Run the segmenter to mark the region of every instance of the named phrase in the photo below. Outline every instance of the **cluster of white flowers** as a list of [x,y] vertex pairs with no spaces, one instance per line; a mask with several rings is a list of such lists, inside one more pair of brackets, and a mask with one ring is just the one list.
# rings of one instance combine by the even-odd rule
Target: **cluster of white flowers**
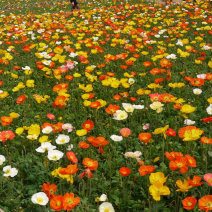
[[118,120],[123,120],[127,118],[128,117],[128,113],[134,113],[132,112],[136,109],[143,109],[144,107],[144,105],[133,105],[129,103],[122,103],[122,107],[123,105],[124,110],[117,110],[116,113],[113,114],[113,119]]

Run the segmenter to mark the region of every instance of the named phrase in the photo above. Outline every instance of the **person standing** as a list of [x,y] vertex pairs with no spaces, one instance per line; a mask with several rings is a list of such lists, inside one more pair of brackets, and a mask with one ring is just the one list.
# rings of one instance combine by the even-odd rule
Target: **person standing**
[[70,0],[70,2],[72,5],[72,10],[76,9],[80,9],[79,5],[77,1],[78,0]]

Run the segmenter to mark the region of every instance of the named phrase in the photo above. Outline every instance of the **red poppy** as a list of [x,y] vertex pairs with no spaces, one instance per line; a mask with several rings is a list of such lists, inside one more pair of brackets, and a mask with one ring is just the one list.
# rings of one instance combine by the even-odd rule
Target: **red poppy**
[[74,163],[78,163],[78,160],[74,152],[70,151],[72,152],[67,152],[66,154],[68,159],[72,162]]
[[193,209],[196,203],[197,203],[197,199],[193,197],[188,197],[182,200],[183,208],[189,210]]
[[94,125],[94,122],[90,120],[88,120],[84,122],[82,126],[84,130],[85,129],[87,131],[91,131],[89,130],[93,129]]
[[127,167],[122,167],[121,169],[120,167],[119,173],[123,176],[128,176],[131,172],[131,170]]
[[19,104],[23,103],[25,101],[26,97],[25,95],[22,95],[18,97],[16,103]]
[[166,132],[167,135],[170,136],[176,136],[176,132],[171,128],[169,128]]
[[88,168],[89,169],[85,169],[85,170],[81,175],[80,173],[80,177],[79,175],[80,179],[82,179],[82,177],[86,175],[89,179],[90,178],[93,176],[92,171]]
[[15,135],[12,131],[8,130],[0,132],[0,142],[1,140],[4,144],[6,141],[6,140],[10,140],[14,138],[15,136]]

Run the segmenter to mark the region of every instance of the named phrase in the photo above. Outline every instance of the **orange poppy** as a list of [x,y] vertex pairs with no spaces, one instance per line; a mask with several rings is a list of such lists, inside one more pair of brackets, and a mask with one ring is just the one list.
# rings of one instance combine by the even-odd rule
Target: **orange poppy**
[[93,108],[97,108],[102,104],[98,101],[94,101],[96,102],[91,102],[90,107]]
[[190,80],[190,84],[194,86],[200,86],[204,85],[205,80],[200,78],[193,78]]
[[94,122],[90,120],[86,120],[88,121],[84,122],[82,126],[84,130],[85,129],[87,131],[91,131],[89,130],[93,129],[94,125]]
[[145,61],[144,63],[143,61],[143,66],[148,67],[150,67],[152,63],[149,61]]
[[10,117],[6,116],[2,116],[1,119],[1,125],[3,126],[10,125],[12,123],[13,119]]
[[125,61],[126,65],[133,65],[135,63],[131,60],[129,59]]
[[53,197],[55,198],[51,199],[50,204],[50,206],[53,210],[58,211],[62,210],[63,208],[62,200],[63,196],[61,195],[57,195],[59,196],[55,196]]
[[197,199],[193,197],[188,197],[182,200],[183,208],[189,210],[193,209],[196,203],[197,203]]
[[181,174],[183,174],[187,172],[188,170],[188,166],[187,168],[188,163],[186,158],[182,157],[178,157],[177,159],[170,161],[169,166],[169,168],[173,171],[177,169],[179,169]]
[[163,77],[161,78],[156,78],[154,82],[155,83],[157,84],[163,82],[164,78]]
[[114,100],[120,100],[121,98],[121,96],[119,95],[115,95],[113,96]]
[[202,137],[201,138],[200,142],[204,144],[212,144],[212,138],[208,138],[204,136]]
[[192,181],[188,176],[187,178],[190,186],[191,185],[193,187],[197,187],[202,185],[203,184],[205,183],[200,182],[202,179],[203,178],[196,175],[192,178],[194,179]]
[[112,114],[116,113],[116,111],[120,109],[120,106],[109,104],[109,105],[105,110],[108,114]]
[[159,98],[159,100],[165,103],[172,102],[174,101],[175,97],[172,95],[168,93],[163,93],[165,94],[161,94]]
[[142,142],[148,143],[149,141],[152,137],[151,133],[140,133],[139,136],[139,140],[144,141]]
[[152,75],[156,75],[161,73],[160,69],[158,68],[154,68],[150,70],[150,72]]
[[128,176],[131,172],[131,170],[127,167],[122,167],[121,169],[120,167],[119,173],[123,176]]
[[212,74],[211,73],[207,73],[206,76],[206,80],[212,80]]
[[89,148],[90,145],[85,142],[81,142],[77,145],[81,148],[84,149]]
[[187,160],[188,164],[190,167],[194,167],[195,169],[196,165],[196,160],[192,157],[189,155],[185,155],[185,157]]
[[61,168],[59,171],[60,174],[65,175],[72,175],[76,173],[79,169],[77,166],[77,164],[73,165],[71,165],[73,164],[69,165],[65,168]]
[[161,67],[168,68],[172,67],[172,62],[164,58],[160,60],[160,63]]
[[63,123],[59,122],[58,123],[53,125],[52,127],[53,129],[54,134],[55,133],[59,131],[60,131],[64,130],[62,129]]
[[51,199],[56,195],[54,194],[57,190],[57,186],[55,184],[51,184],[51,186],[49,182],[45,183],[42,185],[42,190],[40,191],[44,191],[50,200]]
[[172,160],[176,159],[180,157],[183,157],[183,154],[179,152],[169,152],[171,153],[167,152],[166,151],[165,156],[166,156],[168,160]]
[[65,78],[68,80],[72,80],[73,78],[74,77],[70,75],[66,75]]
[[198,204],[200,210],[205,210],[207,212],[211,210],[212,210],[212,195],[205,195],[207,196],[203,196],[203,197],[199,199]]
[[64,96],[57,96],[55,100],[52,105],[55,107],[57,107],[61,109],[64,108],[62,107],[67,105],[65,101],[66,99],[66,97]]
[[127,69],[129,67],[125,65],[121,65],[119,66],[123,69]]
[[71,210],[75,207],[80,203],[80,198],[78,197],[74,197],[74,193],[66,193],[62,198],[63,209],[66,210]]
[[112,77],[116,75],[112,72],[107,72],[107,75]]
[[172,106],[174,107],[172,108],[177,109],[182,109],[182,105],[179,103],[176,104]]
[[138,170],[141,176],[146,176],[144,175],[148,174],[152,173],[155,169],[155,167],[151,165],[143,165],[138,169],[140,170]]
[[99,151],[100,153],[104,153],[103,148],[101,148],[109,143],[105,138],[100,136],[101,137],[94,138],[91,142],[88,140],[94,147],[99,147]]
[[94,170],[98,168],[98,161],[93,160],[89,158],[84,158],[83,162],[82,163],[83,165],[91,170]]

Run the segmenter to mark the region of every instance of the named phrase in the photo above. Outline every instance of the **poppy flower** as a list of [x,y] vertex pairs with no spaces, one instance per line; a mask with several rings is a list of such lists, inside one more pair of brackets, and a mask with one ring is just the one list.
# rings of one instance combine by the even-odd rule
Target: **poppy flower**
[[176,184],[179,188],[179,189],[175,191],[187,192],[191,187],[192,189],[192,186],[190,186],[188,181],[187,180],[181,181],[183,180],[178,180],[177,179]]
[[148,174],[152,173],[155,169],[155,167],[151,165],[143,165],[138,169],[140,170],[138,170],[141,176],[146,176],[144,175]]
[[89,147],[90,145],[85,142],[80,142],[78,145],[80,148],[85,149]]
[[144,141],[142,142],[148,143],[149,141],[152,137],[151,133],[140,133],[139,136],[139,140]]
[[66,154],[68,159],[73,163],[78,163],[78,160],[74,152],[70,151],[72,152],[67,152]]
[[131,172],[131,170],[127,167],[122,167],[121,169],[120,167],[119,173],[123,176],[128,176]]
[[116,113],[116,111],[120,109],[120,106],[109,104],[109,105],[105,110],[108,114],[112,114]]
[[23,103],[25,101],[26,97],[25,95],[22,95],[18,97],[16,103],[19,104]]
[[57,190],[57,186],[55,184],[51,184],[51,186],[49,182],[45,183],[42,185],[42,190],[40,191],[44,191],[50,200],[51,199],[56,195],[54,194]]
[[204,144],[212,144],[212,138],[208,138],[204,136],[202,137],[201,138],[200,142]]
[[96,102],[91,102],[90,107],[93,108],[97,108],[102,104],[98,101],[94,101]]
[[131,130],[128,128],[123,128],[120,130],[120,134],[124,137],[129,137],[127,136],[131,135]]
[[66,210],[71,210],[75,207],[80,203],[80,198],[78,197],[74,197],[74,193],[66,193],[62,198],[63,209]]
[[90,159],[91,158],[84,158],[83,162],[82,163],[83,165],[91,170],[94,170],[98,168],[98,161]]
[[172,62],[164,58],[160,60],[160,63],[161,67],[168,68],[172,67]]
[[144,63],[143,61],[143,66],[148,67],[150,67],[152,63],[149,61],[145,61]]
[[212,210],[212,195],[205,195],[207,196],[203,196],[203,197],[199,199],[198,204],[200,210],[205,210],[207,212],[211,210]]
[[61,195],[56,195],[58,196],[54,196],[52,200],[51,198],[50,205],[50,206],[53,210],[58,211],[62,210],[63,208],[62,200],[63,196]]
[[13,119],[11,117],[7,116],[2,116],[1,119],[1,125],[3,126],[10,125],[12,123]]
[[179,152],[169,152],[171,153],[167,152],[166,151],[165,156],[166,156],[168,160],[172,160],[176,159],[180,157],[183,157],[183,154]]
[[208,173],[204,175],[204,180],[209,184],[207,185],[212,186],[212,173]]
[[188,163],[187,159],[183,157],[180,157],[174,160],[170,161],[169,166],[169,168],[173,171],[177,169],[179,169],[181,174],[183,174],[187,172],[188,170],[188,166],[187,168]]
[[0,142],[1,140],[4,144],[6,141],[6,140],[10,140],[14,138],[15,136],[15,135],[12,131],[8,130],[0,132]]
[[166,132],[167,135],[170,136],[176,136],[176,132],[171,128],[169,128]]
[[79,175],[81,176],[79,176],[81,180],[83,176],[87,175],[88,178],[91,178],[93,175],[90,169],[88,168],[89,169],[85,169],[85,171],[81,174]]
[[82,126],[84,130],[85,129],[87,131],[91,131],[89,130],[93,129],[94,125],[94,122],[90,120],[88,120],[84,122]]
[[189,182],[189,186],[190,185],[193,187],[197,187],[202,185],[203,184],[205,183],[200,182],[202,179],[203,178],[196,175],[192,178],[194,179],[190,179],[189,177],[187,178]]
[[182,200],[183,208],[189,210],[193,209],[197,202],[197,199],[193,197],[188,197]]
[[72,175],[76,173],[79,169],[77,166],[77,164],[73,165],[69,165],[65,168],[61,168],[59,171],[60,174],[65,175]]

